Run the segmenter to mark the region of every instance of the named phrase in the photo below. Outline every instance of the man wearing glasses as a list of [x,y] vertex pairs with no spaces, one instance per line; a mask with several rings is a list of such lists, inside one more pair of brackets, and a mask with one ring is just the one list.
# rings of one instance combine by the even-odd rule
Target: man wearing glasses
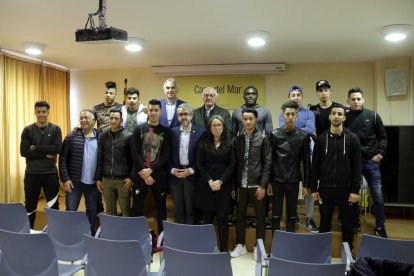
[[216,90],[212,87],[207,87],[203,89],[202,95],[204,104],[202,107],[195,109],[193,114],[192,123],[194,125],[200,126],[206,129],[210,118],[215,115],[219,115],[223,117],[225,124],[227,128],[227,133],[232,133],[231,124],[231,117],[229,111],[216,105],[218,98],[218,94]]
[[193,202],[192,204],[194,188],[197,179],[196,156],[198,142],[205,131],[206,130],[191,123],[193,116],[193,109],[188,103],[181,103],[177,109],[177,113],[180,126],[172,128],[170,132],[171,144],[171,157],[168,165],[170,189],[173,197],[175,222],[183,224],[195,224]]

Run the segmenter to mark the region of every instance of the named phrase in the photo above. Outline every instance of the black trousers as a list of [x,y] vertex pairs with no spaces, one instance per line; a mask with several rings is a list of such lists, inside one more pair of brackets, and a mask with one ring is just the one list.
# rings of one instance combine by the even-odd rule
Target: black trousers
[[28,214],[30,223],[30,227],[33,229],[36,216],[36,211],[41,190],[43,188],[48,207],[54,209],[59,209],[58,192],[59,194],[59,182],[57,173],[53,173],[49,174],[25,174],[24,182],[25,200],[25,207]]
[[266,202],[265,198],[258,201],[255,195],[257,188],[244,188],[240,187],[238,190],[238,198],[236,210],[237,215],[236,228],[236,244],[245,244],[245,231],[246,211],[249,200],[254,204],[257,223],[256,226],[256,239],[265,239],[265,206]]
[[131,211],[131,216],[143,216],[143,205],[149,188],[151,189],[154,197],[156,208],[156,215],[158,231],[158,234],[162,232],[163,228],[162,221],[166,219],[166,199],[168,190],[167,179],[165,172],[161,170],[154,172],[151,175],[156,182],[152,185],[146,185],[144,180],[137,175],[133,177],[133,186],[132,191],[133,201]]
[[283,206],[283,201],[285,197],[286,201],[286,232],[295,232],[297,207],[299,188],[299,183],[284,183],[276,182],[272,184],[273,193],[272,204],[272,233],[276,230],[280,230],[280,221],[282,216]]
[[176,223],[187,224],[194,224],[195,222],[194,211],[194,207],[192,202],[193,198],[194,190],[194,186],[186,179],[179,179],[178,182],[170,185],[170,189],[172,194],[174,206],[174,214]]
[[354,205],[359,203],[352,203],[348,202],[350,191],[349,193],[349,189],[336,188],[330,187],[319,187],[319,193],[322,203],[320,201],[319,205],[320,217],[321,217],[319,231],[320,233],[329,232],[331,229],[331,223],[334,210],[336,203],[339,210],[339,214],[341,218],[341,224],[342,240],[349,243],[350,247],[353,248],[353,241],[352,216]]

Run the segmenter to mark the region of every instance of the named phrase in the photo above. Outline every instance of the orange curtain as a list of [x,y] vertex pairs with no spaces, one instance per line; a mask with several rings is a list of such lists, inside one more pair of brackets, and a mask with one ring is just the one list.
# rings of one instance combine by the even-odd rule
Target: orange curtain
[[23,128],[35,121],[34,110],[34,103],[39,100],[46,100],[51,105],[49,121],[60,126],[64,136],[67,132],[69,124],[69,72],[53,68],[49,66],[44,66],[42,63],[25,60],[0,53],[0,105],[2,112],[2,116],[0,124],[0,202],[24,202],[24,196],[23,183],[25,168],[25,159],[20,156],[20,138]]

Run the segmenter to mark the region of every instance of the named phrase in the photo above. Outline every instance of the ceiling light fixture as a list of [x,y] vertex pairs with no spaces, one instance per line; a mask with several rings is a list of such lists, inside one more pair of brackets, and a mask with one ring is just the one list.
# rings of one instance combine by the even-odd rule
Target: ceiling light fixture
[[42,54],[45,48],[45,45],[40,43],[32,42],[24,42],[23,44],[25,52],[28,54],[33,55],[38,55]]
[[125,49],[131,52],[137,52],[142,50],[145,43],[145,40],[141,38],[131,37],[129,37],[128,40],[127,44],[125,45]]
[[389,25],[382,28],[382,34],[385,40],[394,42],[404,40],[409,34],[412,28],[412,25],[406,24],[396,24],[394,25]]
[[248,32],[246,37],[247,39],[247,44],[252,47],[256,47],[256,48],[264,46],[266,43],[269,33],[265,31],[259,30],[255,30],[257,31],[250,31]]

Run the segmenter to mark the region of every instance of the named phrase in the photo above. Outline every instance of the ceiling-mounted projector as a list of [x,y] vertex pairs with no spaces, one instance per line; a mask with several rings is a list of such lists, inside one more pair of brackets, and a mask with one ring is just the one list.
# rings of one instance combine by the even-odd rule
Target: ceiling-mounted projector
[[[88,15],[88,19],[85,25],[85,29],[79,29],[75,32],[76,42],[102,43],[115,42],[124,42],[128,40],[128,35],[126,31],[122,30],[112,27],[107,27],[106,22],[106,0],[99,0],[99,8],[97,12]],[[95,27],[93,16],[99,16],[99,26]]]
[[111,27],[105,27],[107,28],[97,29],[78,29],[75,34],[76,36],[76,42],[123,42],[128,40],[128,35],[126,31],[118,29]]

